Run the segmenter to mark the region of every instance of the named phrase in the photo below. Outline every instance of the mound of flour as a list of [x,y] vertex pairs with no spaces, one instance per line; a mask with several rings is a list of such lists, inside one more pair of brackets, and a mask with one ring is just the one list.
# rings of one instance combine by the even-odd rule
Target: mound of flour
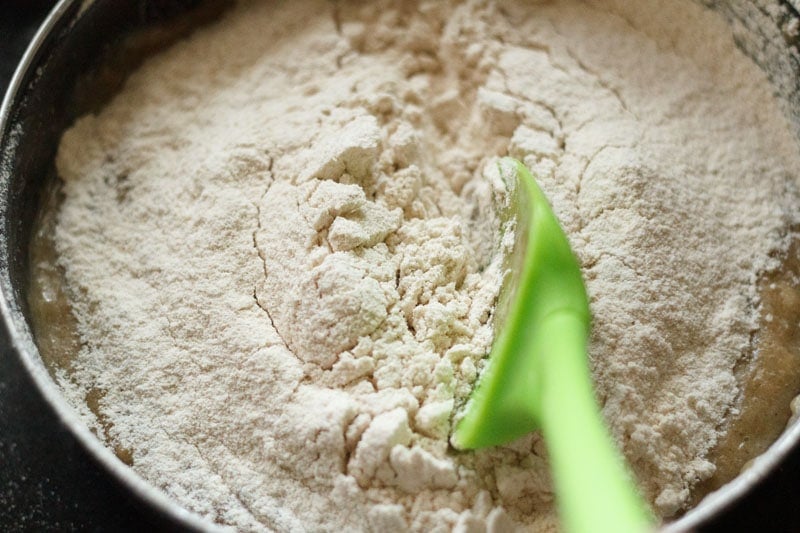
[[605,416],[657,513],[668,518],[687,504],[692,487],[715,472],[707,457],[738,402],[737,368],[746,362],[757,317],[755,282],[798,210],[792,190],[800,165],[797,149],[761,72],[736,50],[728,28],[715,15],[689,2],[502,2],[242,2],[222,20],[147,62],[99,115],[83,117],[64,135],[56,163],[65,186],[55,236],[82,349],[60,381],[71,401],[111,446],[130,451],[133,469],[188,508],[213,520],[247,530],[509,530],[521,524],[535,530],[555,530],[556,520],[543,443],[534,434],[505,447],[459,454],[448,447],[452,416],[468,395],[492,340],[491,315],[502,276],[503,234],[495,207],[505,194],[492,177],[492,157],[509,153],[527,163],[548,195],[581,261],[594,317],[590,355]]

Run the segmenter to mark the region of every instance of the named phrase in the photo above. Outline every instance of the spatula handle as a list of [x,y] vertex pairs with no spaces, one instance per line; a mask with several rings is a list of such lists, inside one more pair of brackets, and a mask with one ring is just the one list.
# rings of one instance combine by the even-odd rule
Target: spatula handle
[[573,533],[614,533],[643,532],[651,530],[654,522],[605,426],[596,402],[586,358],[586,330],[584,318],[569,310],[552,313],[538,326],[540,343],[541,370],[544,374],[540,384],[548,389],[542,391],[541,418],[542,428],[550,459],[561,519],[566,531]]

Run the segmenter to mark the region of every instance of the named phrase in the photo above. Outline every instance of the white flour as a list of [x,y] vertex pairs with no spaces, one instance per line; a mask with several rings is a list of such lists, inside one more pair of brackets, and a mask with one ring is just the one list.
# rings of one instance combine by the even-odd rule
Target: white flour
[[[419,530],[502,531],[523,523],[533,530],[553,530],[556,523],[543,444],[536,434],[495,450],[458,454],[447,447],[451,416],[468,395],[493,337],[490,320],[501,274],[501,234],[493,203],[502,192],[492,185],[490,157],[510,153],[529,164],[552,202],[582,263],[595,319],[590,353],[604,413],[658,514],[669,517],[686,505],[692,487],[715,471],[707,457],[737,401],[736,366],[746,359],[757,318],[755,282],[798,207],[791,189],[800,168],[796,147],[762,73],[735,49],[729,30],[717,16],[687,2],[507,2],[335,3],[320,1],[242,4],[220,22],[147,62],[102,114],[84,117],[65,135],[57,158],[65,195],[55,232],[82,344],[71,371],[60,379],[72,402],[112,445],[132,451],[134,469],[192,511],[245,530]],[[89,394],[96,398],[100,421],[86,406]]]

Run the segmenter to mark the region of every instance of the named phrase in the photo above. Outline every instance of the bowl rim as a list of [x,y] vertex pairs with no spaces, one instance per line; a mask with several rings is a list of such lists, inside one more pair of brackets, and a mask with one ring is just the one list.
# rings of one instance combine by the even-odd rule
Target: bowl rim
[[[126,465],[94,435],[65,397],[46,369],[35,344],[31,330],[16,301],[8,260],[10,256],[8,236],[3,230],[0,234],[0,325],[4,327],[10,355],[19,359],[41,395],[59,420],[100,465],[135,496],[176,523],[200,531],[225,531],[229,528],[218,525],[183,507]],[[699,503],[676,520],[662,524],[661,531],[671,533],[694,530],[732,506],[776,470],[789,454],[800,450],[800,418],[791,423],[778,439],[743,472],[726,484],[705,496]],[[96,0],[59,0],[38,29],[17,66],[0,106],[0,157],[15,152],[19,140],[12,121],[16,107],[21,103],[27,88],[26,80],[38,78],[40,65],[47,57],[48,38],[55,32],[66,27],[71,28]],[[0,169],[0,223],[7,224],[10,174]]]

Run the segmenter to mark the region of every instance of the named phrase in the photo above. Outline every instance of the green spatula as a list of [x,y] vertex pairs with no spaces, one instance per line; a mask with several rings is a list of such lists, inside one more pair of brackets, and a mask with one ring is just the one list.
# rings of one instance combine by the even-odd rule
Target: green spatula
[[500,173],[510,192],[511,201],[507,216],[516,218],[515,247],[508,259],[510,278],[504,283],[495,320],[498,333],[485,368],[450,441],[457,449],[471,449],[503,444],[541,427],[547,446],[562,524],[572,533],[603,532],[625,533],[647,531],[653,527],[653,521],[605,427],[595,400],[586,351],[590,318],[586,293],[579,267],[566,238],[545,197],[524,165],[513,159],[505,158],[499,161]]

